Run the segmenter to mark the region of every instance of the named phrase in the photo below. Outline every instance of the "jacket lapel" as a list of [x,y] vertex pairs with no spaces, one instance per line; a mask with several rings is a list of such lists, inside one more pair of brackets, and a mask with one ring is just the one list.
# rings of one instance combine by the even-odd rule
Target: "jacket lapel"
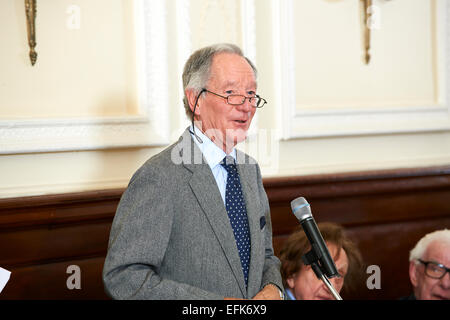
[[251,241],[251,250],[250,265],[248,287],[248,293],[249,297],[253,297],[260,290],[262,267],[265,261],[261,259],[261,252],[264,252],[263,247],[263,241],[261,238],[260,217],[263,213],[261,211],[256,197],[254,196],[258,194],[255,186],[251,182],[256,180],[256,176],[254,172],[254,165],[248,163],[248,156],[246,156],[245,164],[239,164],[238,169],[245,199],[249,224]]
[[183,152],[190,151],[184,149],[190,148],[191,153],[190,157],[184,157],[183,165],[192,172],[192,176],[189,182],[190,186],[198,201],[221,246],[223,251],[236,278],[243,296],[247,296],[244,279],[239,256],[234,236],[229,219],[215,180],[210,168],[201,154],[200,150],[190,136],[189,130],[182,135],[184,141]]

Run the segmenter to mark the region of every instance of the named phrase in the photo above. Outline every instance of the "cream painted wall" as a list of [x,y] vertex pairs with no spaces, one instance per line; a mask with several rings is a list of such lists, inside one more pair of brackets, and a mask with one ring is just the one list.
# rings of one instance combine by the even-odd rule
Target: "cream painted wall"
[[295,65],[297,77],[296,88],[297,106],[302,109],[309,108],[316,110],[323,108],[329,108],[405,106],[431,104],[436,103],[436,97],[434,61],[433,27],[436,23],[434,1],[409,0],[405,9],[406,1],[377,1],[377,22],[371,32],[371,63],[367,65],[363,64],[363,54],[362,25],[360,19],[360,1],[294,1],[296,38],[295,45]]
[[135,49],[132,2],[119,0],[79,0],[75,1],[67,0],[56,1],[48,0],[38,0],[37,5],[37,17],[36,21],[38,58],[35,66],[31,67],[29,62],[26,27],[26,19],[23,1],[2,1],[0,13],[1,24],[0,35],[2,42],[2,57],[0,61],[0,118],[8,119],[15,118],[43,118],[109,116],[137,113]]
[[[283,63],[275,51],[279,36],[275,23],[276,0],[258,0],[254,1],[204,0],[181,1],[173,0],[153,0],[152,14],[163,18],[164,30],[149,30],[147,37],[162,45],[151,49],[164,55],[167,64],[156,68],[140,64],[136,57],[142,45],[135,45],[137,28],[142,27],[134,15],[132,1],[88,0],[61,0],[56,4],[50,0],[38,0],[37,41],[38,63],[32,68],[28,62],[24,11],[22,2],[0,2],[0,36],[3,40],[0,63],[0,133],[8,130],[7,123],[17,118],[28,119],[38,117],[49,119],[56,117],[94,119],[136,115],[143,111],[138,104],[143,93],[151,101],[156,93],[153,87],[144,92],[139,91],[140,71],[144,70],[155,81],[167,79],[167,101],[151,107],[163,118],[168,117],[168,127],[163,126],[156,131],[167,130],[170,141],[174,141],[187,124],[181,101],[181,70],[185,60],[191,51],[214,42],[235,42],[256,60],[259,72],[259,91],[270,103],[259,111],[249,142],[238,147],[257,157],[265,177],[428,166],[450,164],[450,128],[399,132],[389,131],[373,134],[330,135],[282,139],[286,123],[283,115],[286,109],[281,96],[279,70]],[[439,1],[414,0],[414,5],[407,5],[412,0],[374,1],[382,10],[381,29],[373,33],[372,64],[366,67],[358,59],[362,53],[358,36],[358,32],[353,29],[346,33],[347,41],[337,43],[340,55],[347,53],[348,64],[339,64],[330,48],[321,46],[319,34],[333,37],[332,31],[342,32],[357,25],[353,22],[335,29],[330,19],[323,19],[323,25],[317,34],[311,25],[307,30],[296,30],[319,19],[309,18],[305,11],[323,10],[325,15],[339,14],[357,21],[359,13],[352,0],[297,0],[294,7],[299,12],[292,42],[297,53],[304,45],[315,50],[296,56],[297,106],[310,108],[315,103],[325,109],[356,105],[361,108],[378,104],[383,106],[397,101],[400,107],[405,109],[431,101],[431,105],[448,104],[446,95],[436,89],[447,91],[446,76],[450,70],[435,70],[450,58],[448,48],[440,58],[433,43],[448,39],[432,28],[433,9]],[[125,187],[134,171],[151,156],[159,152],[164,146],[141,146],[87,150],[81,147],[66,151],[1,153],[2,143],[7,143],[0,134],[0,198]],[[389,43],[395,43],[401,50],[393,53],[398,58],[409,50],[414,37],[394,39],[398,31],[406,32],[405,18],[419,30],[417,48],[409,59],[420,64],[414,71],[419,75],[412,80],[409,72],[389,68]],[[68,31],[66,25],[69,15],[66,11],[71,4],[81,8],[81,29]],[[368,70],[373,75],[361,83],[367,90],[331,90],[330,83],[337,83],[344,89],[347,82],[355,81]],[[318,69],[323,59],[327,59],[331,82],[308,81]],[[386,86],[385,73],[387,69],[402,81],[399,87]],[[380,99],[372,93],[381,91],[387,93]],[[385,42],[381,40],[384,32],[390,33]],[[425,7],[427,14],[421,18]],[[133,132],[123,132],[132,137]]]

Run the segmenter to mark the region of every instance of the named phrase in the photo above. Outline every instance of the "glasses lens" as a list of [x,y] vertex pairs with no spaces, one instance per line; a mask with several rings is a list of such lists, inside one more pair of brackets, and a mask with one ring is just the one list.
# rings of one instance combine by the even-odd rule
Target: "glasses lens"
[[261,100],[261,98],[257,97],[253,97],[248,100],[250,100],[250,104],[254,107],[260,107],[258,106],[262,105]]
[[226,98],[228,99],[228,103],[232,105],[240,105],[244,103],[246,98],[244,96],[238,95],[230,95]]
[[438,264],[431,262],[427,264],[426,271],[427,275],[433,278],[441,278],[445,272],[446,270],[438,265]]
[[247,97],[240,95],[229,95],[227,98],[227,100],[228,104],[233,105],[241,105],[246,102],[244,101],[247,99],[248,99],[251,106],[258,108],[258,107],[262,107],[264,104],[263,99],[259,97]]

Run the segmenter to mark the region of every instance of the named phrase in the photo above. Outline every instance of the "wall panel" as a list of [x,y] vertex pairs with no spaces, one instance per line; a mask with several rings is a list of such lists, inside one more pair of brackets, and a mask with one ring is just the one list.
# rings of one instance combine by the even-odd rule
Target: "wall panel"
[[[275,254],[279,252],[283,243],[289,234],[300,227],[290,209],[290,201],[299,196],[303,196],[310,202],[316,222],[332,221],[343,225],[351,238],[357,242],[367,265],[377,264],[381,269],[381,290],[368,290],[364,278],[355,292],[343,293],[344,299],[395,299],[411,292],[408,276],[408,252],[422,235],[436,229],[450,228],[450,166],[394,170],[374,171],[329,175],[296,176],[263,179],[270,203],[273,223],[273,239]],[[105,299],[101,275],[112,220],[123,189],[45,196],[0,199],[0,266],[12,272],[11,279],[0,296],[0,299]],[[68,265],[78,265],[81,269],[81,290],[69,290],[66,286]]]

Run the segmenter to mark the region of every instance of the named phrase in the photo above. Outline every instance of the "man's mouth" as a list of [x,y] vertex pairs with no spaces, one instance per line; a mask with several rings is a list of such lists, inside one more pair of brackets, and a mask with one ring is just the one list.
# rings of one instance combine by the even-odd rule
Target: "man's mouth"
[[449,298],[444,296],[442,296],[438,294],[434,294],[433,296],[437,299],[442,300],[449,300]]
[[242,124],[246,123],[248,121],[246,120],[234,120],[234,121],[239,123]]

